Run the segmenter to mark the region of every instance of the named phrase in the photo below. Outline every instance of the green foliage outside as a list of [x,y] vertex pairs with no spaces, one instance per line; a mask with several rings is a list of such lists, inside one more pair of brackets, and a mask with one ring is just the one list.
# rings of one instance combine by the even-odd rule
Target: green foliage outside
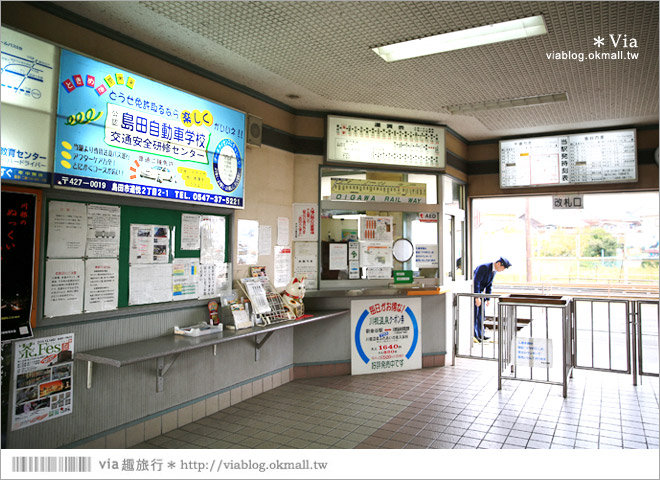
[[608,257],[616,255],[619,244],[615,237],[612,234],[601,228],[591,228],[587,234],[587,239],[583,246],[582,253],[582,257]]
[[585,257],[613,257],[617,255],[617,250],[620,246],[615,236],[608,232],[602,228],[587,227],[578,232],[556,231],[536,237],[536,257],[575,257],[578,244],[581,250],[580,256]]
[[545,235],[538,240],[538,257],[575,257],[576,244],[575,235],[571,235],[560,233],[554,233],[549,235]]

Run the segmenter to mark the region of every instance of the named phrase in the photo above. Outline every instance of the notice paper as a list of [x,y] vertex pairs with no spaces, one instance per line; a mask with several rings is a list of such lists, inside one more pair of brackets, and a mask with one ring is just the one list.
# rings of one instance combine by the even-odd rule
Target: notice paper
[[84,263],[83,259],[61,259],[59,260],[47,260],[46,265],[45,298],[44,303],[44,316],[51,317],[76,314],[82,313],[83,305]]
[[287,246],[274,246],[274,286],[277,287],[286,286],[291,279],[291,271],[292,263],[291,248]]
[[229,288],[228,265],[227,263],[220,262],[213,264],[200,264],[199,293],[200,298],[207,298],[219,296],[221,292]]
[[83,203],[52,201],[49,203],[48,220],[48,230],[47,257],[52,258],[82,258],[85,254],[85,249],[87,234],[87,206]]
[[131,224],[130,229],[130,263],[135,264],[139,263],[143,264],[148,263],[169,263],[170,239],[170,228],[165,225]]
[[129,276],[129,305],[134,305],[165,302],[171,301],[172,297],[172,264],[156,265],[131,265]]
[[277,222],[277,245],[289,245],[289,230],[290,222],[288,217],[278,217]]
[[360,257],[359,259],[361,267],[392,267],[393,263],[392,258],[392,244],[385,242],[360,242]]
[[334,244],[329,244],[329,270],[347,270],[347,259],[348,245],[345,243],[338,243]]
[[118,257],[119,253],[120,229],[120,219],[121,211],[119,206],[89,204],[87,207],[87,233],[86,256],[90,258],[101,258]]
[[307,276],[306,287],[308,290],[315,289],[317,284],[318,247],[316,242],[295,242],[294,259],[294,276],[300,278],[303,276]]
[[359,223],[359,239],[365,241],[372,240],[377,241],[392,242],[393,238],[393,217],[389,216],[361,216]]
[[293,204],[294,237],[294,241],[316,241],[318,238],[318,208],[316,204]]
[[258,221],[252,220],[239,219],[237,223],[237,263],[244,265],[253,265],[258,262],[259,240],[258,235],[259,225]]
[[84,308],[85,312],[96,312],[116,309],[118,302],[118,260],[116,259],[88,259],[85,263],[85,277]]
[[181,250],[200,250],[200,215],[186,214],[181,214]]
[[268,225],[259,225],[259,255],[271,255],[272,237],[272,227]]
[[200,263],[205,264],[212,264],[225,261],[226,232],[225,217],[206,215],[201,217],[200,222],[201,247],[200,254]]
[[417,268],[438,268],[437,244],[416,244],[415,247],[415,255],[414,266]]
[[198,259],[175,259],[172,264],[172,300],[185,300],[198,298],[198,284],[200,269]]

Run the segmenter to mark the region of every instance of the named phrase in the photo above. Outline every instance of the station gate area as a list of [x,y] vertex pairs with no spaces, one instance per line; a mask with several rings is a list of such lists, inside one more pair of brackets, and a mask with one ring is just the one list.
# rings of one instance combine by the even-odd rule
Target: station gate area
[[[456,358],[466,358],[495,361],[502,365],[507,364],[508,378],[525,381],[565,384],[561,371],[586,370],[629,375],[631,385],[639,385],[644,377],[658,378],[658,300],[648,299],[555,296],[549,295],[499,295],[460,293],[453,296],[454,343],[453,364]],[[482,319],[486,341],[478,341],[474,336],[475,310],[473,306],[476,298],[481,298],[486,305]],[[497,327],[502,324],[502,333]],[[514,350],[516,359],[511,358]]]
[[[658,301],[581,298],[559,299],[548,308],[542,303],[531,306],[509,301],[498,295],[454,294],[455,353],[449,366],[383,374],[299,379],[246,398],[235,404],[219,405],[217,413],[195,419],[193,404],[187,417],[180,410],[163,419],[158,436],[149,435],[147,428],[128,444],[109,445],[110,439],[98,448],[178,448],[423,449],[658,449]],[[552,365],[542,367],[512,360],[511,353],[519,353],[516,339],[531,338]],[[476,344],[473,338],[473,303],[476,296],[490,300],[483,320],[490,340]],[[508,357],[498,373],[499,355]],[[500,341],[499,322],[503,326]]]

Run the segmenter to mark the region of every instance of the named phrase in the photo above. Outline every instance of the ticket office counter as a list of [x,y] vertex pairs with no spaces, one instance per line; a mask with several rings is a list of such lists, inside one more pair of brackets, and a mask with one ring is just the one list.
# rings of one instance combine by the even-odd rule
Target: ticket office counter
[[336,316],[332,320],[310,324],[295,330],[293,342],[293,354],[296,378],[301,378],[332,374],[334,368],[335,374],[350,373],[352,336],[351,319],[351,306],[357,301],[365,300],[393,302],[399,300],[417,298],[421,299],[421,327],[422,367],[443,366],[448,350],[447,317],[447,290],[435,287],[409,288],[370,288],[346,290],[330,290],[308,291],[305,297],[305,308],[313,311],[324,310],[341,310],[347,312]]

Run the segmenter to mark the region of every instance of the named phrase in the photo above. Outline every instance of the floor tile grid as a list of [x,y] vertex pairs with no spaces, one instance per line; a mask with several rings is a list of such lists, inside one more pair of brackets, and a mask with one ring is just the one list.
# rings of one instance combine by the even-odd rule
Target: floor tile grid
[[139,445],[135,448],[490,448],[658,448],[658,408],[657,379],[647,380],[643,388],[631,386],[627,375],[612,389],[612,376],[571,380],[568,399],[562,399],[560,386],[513,381],[504,382],[502,391],[498,391],[491,362],[469,361],[465,364],[420,371],[358,376],[327,377],[295,381]]
[[[190,442],[199,447],[214,448],[353,448],[372,433],[387,420],[398,413],[407,402],[392,400],[384,403],[382,398],[321,388],[312,389],[297,387],[294,383],[279,388],[278,393],[265,398],[258,396],[164,435],[173,440],[151,439],[137,448],[185,448],[181,442]],[[217,439],[212,441],[209,437]]]
[[[428,427],[435,435],[419,429],[420,425],[402,422],[401,418],[411,418],[410,409],[405,411],[381,432],[361,444],[359,448],[392,447],[400,447],[403,440],[408,442],[403,448],[418,448],[431,445],[447,449],[453,443],[453,448],[473,448],[479,445],[484,448],[610,448],[623,446],[617,439],[614,416],[625,415],[625,410],[620,410],[618,404],[612,404],[609,415],[603,414],[603,430],[602,438],[583,432],[579,435],[577,426],[582,408],[581,398],[576,398],[576,390],[565,400],[560,398],[548,403],[541,413],[536,407],[531,411],[526,412],[516,405],[515,396],[509,401],[510,405],[501,410],[499,418],[495,416],[497,409],[490,415],[483,416],[478,420],[468,417],[461,420],[472,420],[474,424],[471,429],[466,430],[470,425],[464,421],[457,425],[456,420],[441,429]],[[626,438],[625,448],[657,448],[657,433],[652,423],[649,437]],[[517,390],[523,393],[522,404],[539,405],[539,400],[548,396],[549,387],[544,385],[545,388],[536,387],[536,398],[526,398],[529,392],[522,388]],[[654,422],[657,422],[657,396],[652,394],[649,415],[655,413]],[[418,435],[427,440],[414,440],[410,438]],[[399,429],[394,429],[391,425],[399,425]],[[531,385],[523,382],[511,382],[520,384]],[[383,433],[388,431],[393,432],[389,435]],[[597,424],[600,428],[600,417]],[[492,428],[486,429],[489,423]],[[562,406],[562,402],[566,402],[566,406]],[[464,435],[457,440],[459,434]],[[423,418],[429,418],[422,413]],[[435,436],[435,443],[431,441]]]

